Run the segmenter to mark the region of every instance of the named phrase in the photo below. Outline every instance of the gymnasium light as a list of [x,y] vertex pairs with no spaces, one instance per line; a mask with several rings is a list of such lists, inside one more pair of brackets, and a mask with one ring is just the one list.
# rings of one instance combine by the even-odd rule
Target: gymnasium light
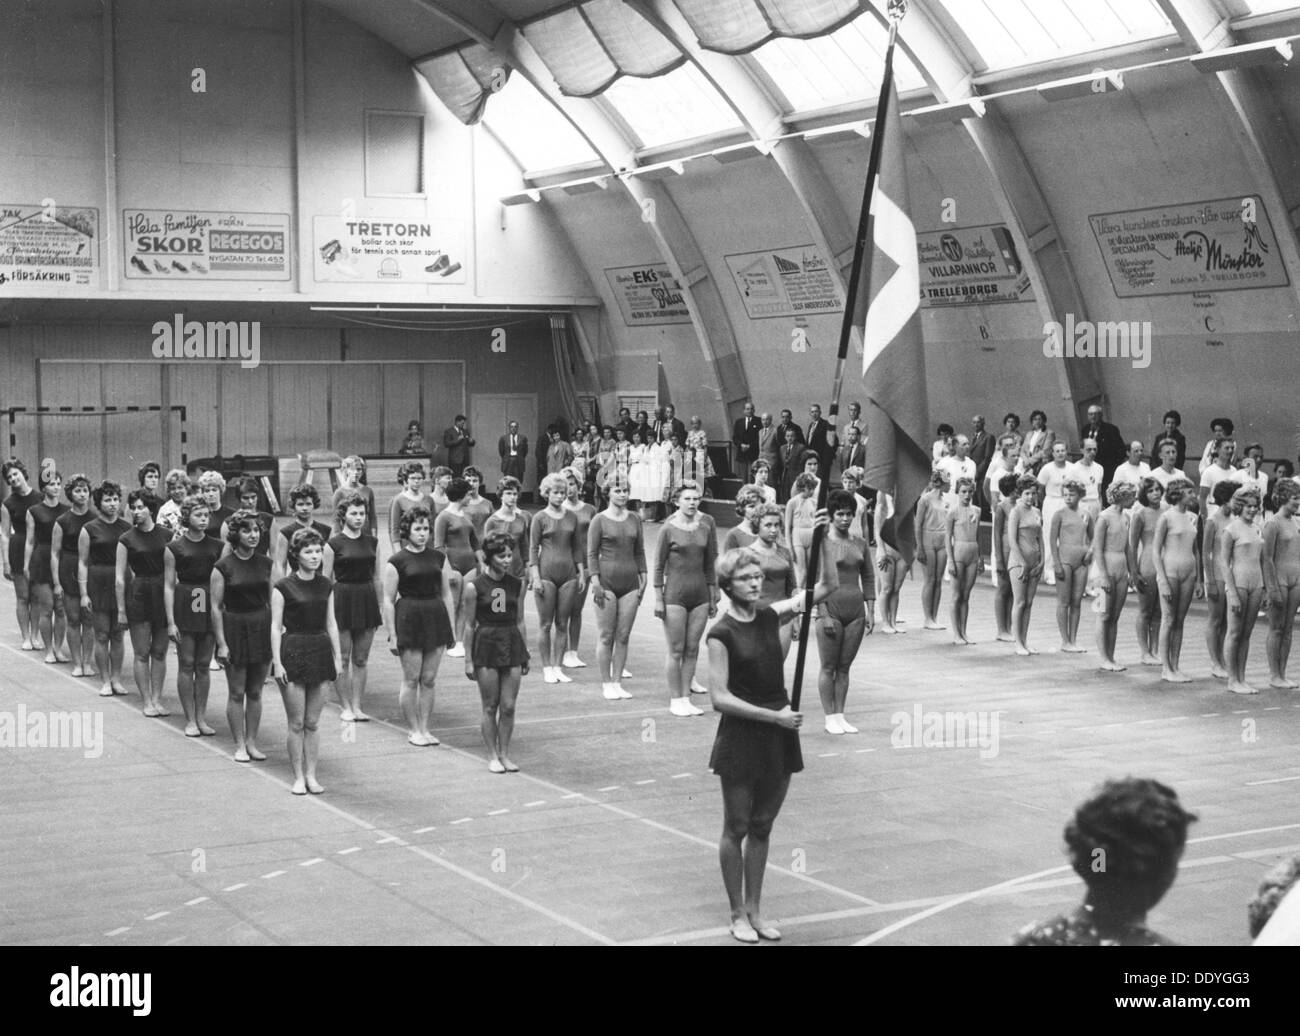
[[1220,49],[1190,57],[1191,64],[1200,72],[1213,73],[1265,65],[1276,65],[1280,62],[1289,63],[1293,57],[1292,43],[1300,36],[1286,39],[1265,41]]

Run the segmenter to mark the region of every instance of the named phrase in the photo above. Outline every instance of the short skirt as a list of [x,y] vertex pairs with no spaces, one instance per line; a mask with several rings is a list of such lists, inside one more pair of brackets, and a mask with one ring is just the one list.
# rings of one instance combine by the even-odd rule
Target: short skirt
[[375,629],[382,624],[379,606],[374,584],[370,582],[360,583],[349,583],[339,582],[334,585],[334,608],[338,629],[342,631]]
[[738,781],[756,781],[775,778],[801,771],[803,764],[798,732],[774,725],[724,714],[720,720],[710,759],[710,769],[719,776]]
[[51,546],[47,544],[34,546],[30,564],[30,582],[34,584],[53,584],[53,575],[51,569]]
[[449,617],[441,598],[422,598],[404,597],[397,600],[395,612],[395,621],[397,645],[399,650],[431,650],[435,648],[452,646],[455,642]]
[[116,565],[88,565],[87,593],[91,602],[92,611],[117,614],[118,608],[116,597]]
[[177,581],[175,585],[173,610],[176,627],[180,632],[200,635],[212,632],[209,611],[209,587],[199,584],[193,584]]
[[164,576],[137,576],[133,578],[126,596],[126,611],[128,623],[133,625],[147,622],[156,628],[165,628],[168,624],[164,598]]
[[303,687],[336,680],[337,674],[334,664],[332,647],[328,633],[284,633],[281,642],[281,660],[288,681]]
[[521,666],[531,658],[517,624],[504,625],[478,625],[474,634],[471,657],[475,666],[501,669]]
[[271,613],[269,607],[248,612],[234,612],[223,609],[222,616],[223,631],[229,651],[230,663],[235,666],[244,666],[270,663],[272,659],[271,642]]
[[25,523],[21,534],[15,529],[9,541],[8,552],[8,560],[12,572],[22,574],[26,542]]
[[79,602],[81,595],[79,585],[78,568],[79,560],[75,547],[72,551],[65,550],[61,551],[58,575],[58,581],[65,595]]

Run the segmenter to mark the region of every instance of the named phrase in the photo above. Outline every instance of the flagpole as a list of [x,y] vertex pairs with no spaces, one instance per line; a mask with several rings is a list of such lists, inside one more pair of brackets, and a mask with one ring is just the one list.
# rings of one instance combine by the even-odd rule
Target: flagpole
[[[828,415],[833,425],[838,414],[844,374],[855,317],[855,305],[862,279],[870,220],[871,203],[879,170],[883,140],[882,130],[893,78],[892,60],[900,22],[907,12],[907,0],[888,0],[889,31],[885,60],[868,165],[842,324]],[[800,620],[800,631],[791,701],[792,710],[799,711],[803,678],[811,626],[814,595],[819,573],[821,551],[827,529],[823,524],[814,528],[806,570],[803,611]],[[817,504],[817,510],[825,509],[829,490],[830,470],[821,473]]]

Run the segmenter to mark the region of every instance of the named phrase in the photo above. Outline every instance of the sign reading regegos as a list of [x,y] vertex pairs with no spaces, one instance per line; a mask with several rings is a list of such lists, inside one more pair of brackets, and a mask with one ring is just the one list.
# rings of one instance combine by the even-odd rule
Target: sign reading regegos
[[466,282],[465,257],[466,224],[460,220],[366,216],[355,218],[316,215],[313,222],[314,278],[317,282],[347,282],[407,285],[462,284]]
[[11,292],[15,287],[100,288],[98,209],[58,207],[52,199],[43,205],[0,203],[0,292]]
[[1253,194],[1238,197],[1089,216],[1090,223],[1117,296],[1121,298],[1289,286],[1290,282],[1262,198]]
[[277,214],[180,211],[174,210],[124,210],[125,275],[131,279],[170,280],[289,280],[291,275],[290,250],[291,240],[289,215]]

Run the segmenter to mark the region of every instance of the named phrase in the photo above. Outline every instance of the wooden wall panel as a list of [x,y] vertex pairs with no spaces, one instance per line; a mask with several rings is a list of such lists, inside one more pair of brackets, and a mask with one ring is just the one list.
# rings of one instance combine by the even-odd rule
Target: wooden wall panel
[[[414,364],[383,364],[382,369],[384,399],[383,422],[381,429],[380,453],[396,453],[405,438],[407,424],[420,416],[419,398],[421,387],[421,366]],[[429,424],[425,424],[426,442],[433,434]]]
[[269,370],[271,387],[271,448],[245,452],[272,453],[279,456],[329,448],[329,371],[325,364],[273,364],[261,369]]
[[264,455],[270,453],[269,402],[270,373],[268,364],[247,370],[238,366],[224,366],[220,367],[221,389],[220,420],[220,453],[227,457],[239,454]]
[[[214,456],[218,453],[219,427],[219,367],[211,364],[173,364],[167,370],[170,404],[186,406],[187,451],[189,458]],[[179,464],[179,451],[175,448],[169,452],[170,463]],[[172,421],[171,439],[179,439],[178,422]]]
[[328,369],[331,381],[331,448],[345,456],[349,454],[371,454],[380,452],[380,427],[383,411],[383,385],[382,368],[378,365],[360,363],[332,364]]

